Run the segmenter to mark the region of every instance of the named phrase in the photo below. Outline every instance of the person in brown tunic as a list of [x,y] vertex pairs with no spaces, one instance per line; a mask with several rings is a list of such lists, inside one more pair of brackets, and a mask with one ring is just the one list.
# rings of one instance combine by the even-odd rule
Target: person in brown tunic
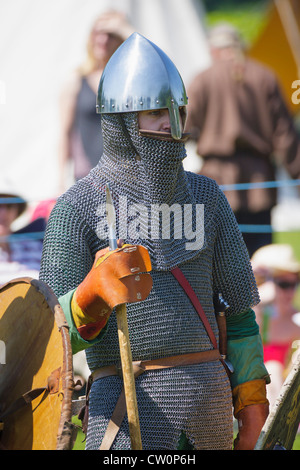
[[[277,164],[283,165],[292,178],[300,178],[300,141],[291,116],[284,101],[276,78],[273,72],[263,65],[247,57],[242,39],[237,31],[229,25],[222,24],[212,28],[209,37],[213,61],[212,65],[194,78],[188,90],[189,103],[186,129],[197,142],[197,152],[203,159],[201,173],[214,179],[220,185],[274,181],[276,177],[275,173]],[[245,190],[229,190],[224,192],[240,224],[271,224],[271,208],[276,204],[276,189],[271,188]],[[271,233],[243,233],[250,255],[261,246],[271,243]]]

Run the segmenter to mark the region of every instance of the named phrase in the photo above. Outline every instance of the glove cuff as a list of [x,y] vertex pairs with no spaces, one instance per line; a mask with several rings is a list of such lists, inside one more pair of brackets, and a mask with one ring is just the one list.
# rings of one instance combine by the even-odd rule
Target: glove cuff
[[234,417],[237,418],[238,413],[244,408],[249,405],[262,404],[269,404],[268,400],[266,396],[266,379],[256,379],[241,384],[235,387],[232,392],[233,400],[234,413]]
[[76,294],[76,290],[71,301],[71,307],[73,319],[76,327],[81,337],[86,340],[91,340],[97,337],[100,332],[106,324],[108,320],[111,310],[105,310],[104,315],[98,317],[97,321],[92,317],[86,314],[77,303]]

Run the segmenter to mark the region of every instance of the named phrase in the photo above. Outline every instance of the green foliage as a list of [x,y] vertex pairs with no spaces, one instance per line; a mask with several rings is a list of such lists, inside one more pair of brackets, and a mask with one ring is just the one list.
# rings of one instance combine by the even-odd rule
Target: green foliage
[[300,450],[300,434],[299,431],[294,442],[294,444],[292,450]]
[[77,433],[77,437],[73,447],[73,450],[84,450],[85,448],[85,435],[82,430],[81,425],[81,421],[76,417],[78,416],[73,416],[72,419],[72,423],[76,426],[78,430]]
[[267,17],[266,13],[268,8],[269,2],[264,0],[248,2],[250,1],[212,1],[209,0],[204,2],[206,10],[206,22],[209,28],[219,22],[226,22],[230,23],[238,29],[247,44],[251,44],[256,39],[263,28]]

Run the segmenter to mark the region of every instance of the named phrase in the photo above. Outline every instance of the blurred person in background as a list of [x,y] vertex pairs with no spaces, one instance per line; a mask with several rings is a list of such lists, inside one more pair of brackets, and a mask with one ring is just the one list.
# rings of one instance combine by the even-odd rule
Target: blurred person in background
[[96,97],[99,81],[104,68],[112,54],[133,31],[123,13],[111,10],[102,14],[96,19],[90,32],[87,44],[87,55],[84,63],[75,72],[65,85],[61,95],[60,110],[61,118],[59,148],[59,193],[64,192],[68,186],[66,182],[69,178],[68,170],[72,164],[73,177],[77,180],[87,175],[98,162],[102,152],[102,144],[100,116],[96,112]]
[[[193,80],[188,90],[189,102],[187,124],[186,130],[197,143],[197,153],[204,159],[200,173],[214,179],[220,185],[244,183],[257,183],[275,180],[276,164],[282,163],[292,178],[300,178],[300,141],[293,122],[282,96],[275,75],[263,65],[247,57],[243,41],[238,31],[229,24],[220,24],[211,29],[208,37],[213,61],[211,67],[197,75]],[[271,225],[271,210],[276,203],[276,189],[272,188],[224,191],[227,197],[239,224],[258,225],[262,224]],[[271,233],[243,233],[250,256],[261,246],[272,243]]]
[[38,279],[42,249],[42,240],[38,239],[30,238],[30,233],[35,232],[35,227],[30,224],[16,231],[13,230],[13,225],[17,219],[23,215],[27,208],[27,203],[23,197],[20,197],[20,192],[13,189],[12,184],[5,181],[0,182],[0,286],[13,279],[19,277],[32,277]]
[[300,264],[295,257],[292,247],[286,244],[273,244],[258,249],[254,254],[251,261],[261,297],[261,303],[254,309],[256,313],[261,335],[263,340],[264,360],[267,369],[271,377],[271,383],[267,388],[267,393],[271,406],[277,399],[291,363],[293,351],[293,344],[297,343],[300,339],[299,307],[295,304],[297,289],[300,279]]
[[[122,12],[111,10],[100,15],[95,21],[89,34],[87,45],[87,54],[84,62],[66,84],[62,92],[60,107],[61,115],[61,120],[59,150],[59,193],[63,193],[68,187],[70,163],[72,164],[73,178],[78,180],[87,175],[98,162],[102,152],[102,140],[100,115],[96,113],[96,98],[99,82],[104,68],[109,59],[114,52],[130,34],[133,30]],[[79,352],[73,358],[75,377],[82,382],[82,387],[76,386],[76,393],[80,393],[87,379],[89,373],[83,353]]]

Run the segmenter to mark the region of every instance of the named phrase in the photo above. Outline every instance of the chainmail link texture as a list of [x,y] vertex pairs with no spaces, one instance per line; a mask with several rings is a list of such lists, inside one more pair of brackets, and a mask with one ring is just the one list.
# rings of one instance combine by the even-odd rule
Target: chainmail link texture
[[[195,201],[182,166],[182,161],[186,155],[184,144],[176,142],[164,142],[160,140],[139,136],[136,112],[122,115],[108,115],[104,117],[102,125],[108,138],[104,138],[104,152],[100,162],[104,177],[109,181],[118,215],[117,234],[122,235],[119,219],[123,219],[127,228],[126,239],[134,243],[141,243],[148,248],[152,261],[153,267],[159,269],[168,269],[175,266],[184,259],[190,259],[196,255],[196,251],[186,251],[186,243],[190,241],[183,232],[176,234],[175,224],[170,221],[170,233],[167,237],[162,232],[154,233],[153,227],[161,227],[160,215],[154,208],[163,204],[168,208],[177,208],[182,216],[184,207],[195,207]],[[195,228],[195,210],[191,218],[191,230]],[[124,125],[130,137],[130,141],[124,133]],[[124,210],[124,200],[126,196],[126,207]]]
[[[125,210],[127,227],[134,223],[135,230],[128,231],[125,242],[140,243],[148,248],[152,262],[153,290],[144,302],[126,305],[133,360],[145,360],[211,349],[212,345],[200,320],[189,300],[170,272],[171,267],[179,265],[195,291],[218,339],[218,334],[213,305],[213,294],[221,293],[230,305],[227,315],[237,315],[257,303],[259,299],[248,255],[235,219],[226,199],[213,180],[184,171],[181,163],[185,155],[184,145],[176,142],[163,142],[138,135],[136,113],[127,113],[122,123],[118,116],[104,116],[102,121],[104,152],[98,164],[91,172],[60,197],[50,217],[45,236],[40,276],[54,291],[58,297],[77,287],[90,270],[96,251],[108,245],[107,237],[101,228],[104,215],[99,209],[105,202],[105,184],[110,183],[117,214],[117,231],[121,232],[120,214]],[[232,406],[229,380],[221,363],[217,362],[149,372],[138,377],[136,384],[143,449],[176,449],[180,434],[183,430],[197,449],[230,449],[232,442]],[[170,238],[158,237],[154,239],[148,236],[151,225],[148,218],[137,217],[128,210],[134,204],[141,204],[150,210],[152,204],[204,205],[204,222],[198,228],[196,217],[190,219],[191,230],[196,228],[204,233],[204,243],[195,250],[186,250],[187,237],[174,238],[175,223]],[[99,446],[121,390],[122,382],[119,377],[109,377],[94,382],[91,393],[89,425],[86,448],[96,450]],[[109,320],[106,333],[100,342],[85,351],[91,371],[103,366],[120,363],[116,318],[114,311]],[[130,449],[128,424],[125,418],[113,445],[117,449]]]

